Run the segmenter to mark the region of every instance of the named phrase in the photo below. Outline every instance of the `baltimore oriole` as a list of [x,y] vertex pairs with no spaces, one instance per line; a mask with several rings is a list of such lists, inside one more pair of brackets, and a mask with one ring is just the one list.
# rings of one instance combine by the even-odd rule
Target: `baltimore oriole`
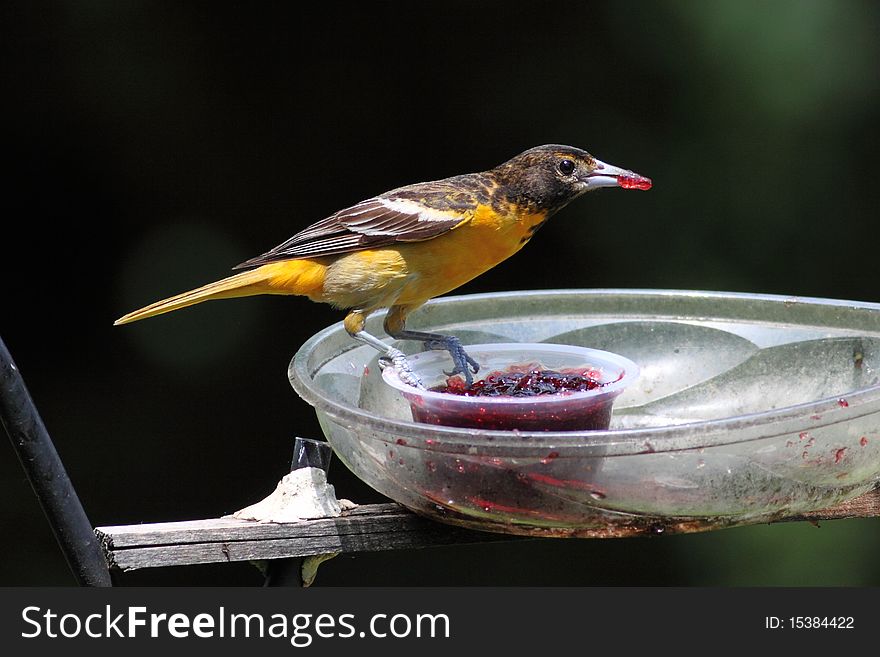
[[[409,370],[403,353],[363,330],[367,316],[378,309],[388,308],[383,328],[393,339],[422,341],[427,349],[449,350],[455,366],[450,374],[463,373],[469,384],[479,368],[456,337],[404,329],[407,315],[432,298],[455,289],[518,252],[553,214],[583,193],[601,187],[649,189],[652,181],[632,172],[599,161],[583,150],[564,145],[545,145],[530,149],[491,170],[401,187],[348,207],[306,228],[275,248],[235,267],[249,270],[155,303],[121,317],[114,324],[123,324],[186,307],[206,300],[265,294],[301,295],[348,311],[343,323],[349,335],[378,349],[406,374]],[[420,384],[411,373],[404,375],[415,385]]]

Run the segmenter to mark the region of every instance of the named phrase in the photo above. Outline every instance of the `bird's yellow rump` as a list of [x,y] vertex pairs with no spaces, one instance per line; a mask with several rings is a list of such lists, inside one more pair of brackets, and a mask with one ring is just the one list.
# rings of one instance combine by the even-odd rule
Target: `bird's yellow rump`
[[300,295],[348,311],[344,324],[350,335],[387,353],[402,370],[408,369],[403,354],[363,330],[367,316],[378,309],[389,308],[383,327],[392,338],[421,340],[427,348],[449,350],[455,366],[453,372],[464,374],[468,382],[478,367],[455,337],[407,330],[404,325],[408,314],[432,298],[455,289],[518,252],[550,216],[583,193],[599,187],[650,188],[650,180],[632,172],[603,163],[582,150],[562,145],[547,145],[528,150],[493,169],[395,189],[342,210],[306,228],[273,249],[236,267],[247,269],[229,277],[149,305],[121,317],[114,324],[125,324],[210,300],[266,294]]

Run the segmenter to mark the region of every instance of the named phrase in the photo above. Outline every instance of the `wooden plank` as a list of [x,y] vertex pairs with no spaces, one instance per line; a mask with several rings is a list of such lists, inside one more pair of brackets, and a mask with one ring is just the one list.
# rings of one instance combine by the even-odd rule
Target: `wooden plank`
[[140,568],[309,556],[337,552],[355,552],[419,548],[442,545],[522,539],[515,536],[470,530],[441,524],[416,515],[395,504],[363,505],[339,518],[328,518],[281,524],[263,523],[226,518],[205,520],[108,527],[100,527],[96,530],[110,567],[126,571]]
[[323,518],[291,523],[261,523],[227,517],[223,518],[176,522],[101,527],[98,531],[112,539],[113,548],[226,541],[315,537],[320,536],[332,536],[362,532],[358,525],[360,520],[368,520],[378,531],[396,526],[402,518],[410,518],[413,514],[395,503],[359,506],[338,518]]
[[[356,552],[420,548],[443,545],[522,540],[527,537],[476,531],[443,524],[421,517],[394,503],[359,506],[337,518],[324,518],[284,524],[262,523],[229,518],[135,525],[100,527],[95,530],[111,567],[122,570],[196,564],[300,557],[338,552]],[[811,521],[880,516],[880,487],[857,498],[832,508],[780,518],[773,522]]]

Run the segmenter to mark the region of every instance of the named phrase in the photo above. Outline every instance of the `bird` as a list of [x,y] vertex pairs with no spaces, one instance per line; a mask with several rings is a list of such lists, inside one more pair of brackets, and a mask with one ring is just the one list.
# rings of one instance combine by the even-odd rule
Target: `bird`
[[556,143],[533,147],[490,169],[397,188],[359,202],[319,220],[272,249],[234,267],[239,273],[154,303],[120,317],[113,324],[121,325],[180,309],[208,300],[266,294],[302,296],[347,311],[342,324],[351,337],[382,352],[385,363],[396,367],[401,379],[413,386],[424,387],[410,367],[403,352],[364,330],[368,315],[387,308],[383,328],[392,339],[421,341],[426,350],[448,350],[454,366],[448,375],[462,374],[469,386],[480,367],[455,336],[406,329],[407,317],[430,299],[452,291],[517,253],[555,213],[586,192],[605,187],[648,190],[653,184],[649,178],[599,160],[583,149]]

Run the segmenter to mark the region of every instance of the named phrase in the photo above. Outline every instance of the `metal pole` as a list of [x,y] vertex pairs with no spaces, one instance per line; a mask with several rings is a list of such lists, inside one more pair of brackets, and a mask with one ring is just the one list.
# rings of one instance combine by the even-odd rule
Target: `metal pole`
[[82,586],[112,586],[109,569],[92,527],[41,418],[18,370],[4,342],[0,337],[0,422],[8,434],[25,472],[77,582]]

